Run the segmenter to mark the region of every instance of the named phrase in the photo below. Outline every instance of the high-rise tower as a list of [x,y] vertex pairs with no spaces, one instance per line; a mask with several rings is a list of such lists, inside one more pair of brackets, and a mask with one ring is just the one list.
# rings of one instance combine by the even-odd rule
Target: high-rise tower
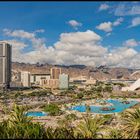
[[4,41],[0,41],[0,89],[8,89],[10,87],[11,75],[11,52],[12,54],[11,49],[11,45]]

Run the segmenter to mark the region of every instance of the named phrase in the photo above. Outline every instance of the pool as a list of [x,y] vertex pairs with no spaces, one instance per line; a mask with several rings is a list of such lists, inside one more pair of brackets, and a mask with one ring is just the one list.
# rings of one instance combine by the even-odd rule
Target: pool
[[24,114],[27,116],[34,117],[36,117],[47,116],[47,113],[43,112],[28,112]]
[[[131,103],[127,104],[122,103],[122,100],[108,99],[110,100],[105,100],[109,103],[112,103],[112,106],[107,107],[110,108],[116,108],[113,110],[105,111],[100,109],[104,106],[97,106],[91,105],[90,108],[91,112],[101,114],[106,114],[115,113],[122,112],[126,109],[131,107],[132,106],[136,105],[136,104],[140,102],[136,101],[133,100],[128,102],[130,102]],[[83,105],[72,106],[72,107],[68,109],[72,110],[75,110],[81,112],[86,112],[86,107],[84,103]]]

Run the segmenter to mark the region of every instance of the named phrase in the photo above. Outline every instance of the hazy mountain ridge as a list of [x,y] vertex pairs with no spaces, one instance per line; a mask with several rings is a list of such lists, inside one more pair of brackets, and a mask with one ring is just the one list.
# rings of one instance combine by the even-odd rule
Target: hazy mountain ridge
[[69,74],[71,78],[81,76],[79,75],[90,77],[90,76],[95,79],[101,80],[112,79],[133,79],[140,78],[140,73],[137,73],[132,76],[130,75],[137,70],[125,68],[110,68],[106,66],[102,66],[96,67],[81,65],[72,65],[68,66],[62,65],[58,65],[44,64],[38,64],[40,63],[34,64],[28,64],[16,62],[13,62],[12,65],[12,69],[18,71],[28,71],[32,73],[50,73],[50,68],[55,67],[53,66],[60,67],[62,70],[62,72]]

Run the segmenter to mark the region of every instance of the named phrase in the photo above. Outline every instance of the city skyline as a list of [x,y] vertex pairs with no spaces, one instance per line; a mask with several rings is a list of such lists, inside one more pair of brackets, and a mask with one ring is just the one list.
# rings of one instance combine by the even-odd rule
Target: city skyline
[[67,65],[79,64],[86,65],[97,66],[101,65],[116,66],[132,68],[140,68],[140,51],[139,47],[140,45],[140,41],[138,31],[140,27],[140,2],[11,2],[1,2],[0,15],[2,19],[3,19],[0,26],[1,33],[0,34],[1,40],[7,40],[12,46],[13,53],[12,57],[14,61],[29,63],[37,63],[35,62],[45,63]]

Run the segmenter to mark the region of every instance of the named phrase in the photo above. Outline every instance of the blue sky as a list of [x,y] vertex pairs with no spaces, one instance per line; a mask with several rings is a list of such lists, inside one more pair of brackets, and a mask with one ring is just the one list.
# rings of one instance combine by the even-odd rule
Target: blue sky
[[[64,43],[60,38],[61,34],[66,33],[67,34],[80,32],[84,34],[88,30],[93,31],[102,38],[93,44],[100,44],[103,48],[107,49],[107,56],[111,52],[117,51],[115,54],[117,54],[119,49],[125,49],[125,47],[133,52],[136,51],[133,55],[137,55],[140,51],[140,40],[139,36],[140,28],[140,2],[0,2],[0,15],[1,19],[0,23],[0,38],[3,40],[12,40],[26,44],[29,47],[24,47],[20,50],[22,54],[28,56],[34,52],[31,51],[37,51],[37,47],[33,46],[33,43],[30,38],[25,38],[22,36],[16,36],[12,34],[15,31],[21,31],[28,33],[35,33],[36,39],[44,39],[45,41],[41,43],[48,49],[50,45],[53,48],[57,48],[55,45],[57,42]],[[116,61],[113,65],[114,59],[111,63],[111,66],[125,66],[128,64],[124,63],[120,65]],[[59,63],[52,60],[45,61],[44,58],[39,58],[38,61],[53,63]],[[71,61],[67,63],[72,65],[73,63],[77,64],[81,60],[82,64],[86,64],[80,58],[78,62]],[[130,40],[129,43],[133,43],[134,45],[130,45],[124,46],[123,44],[128,40]],[[95,64],[91,63],[88,65],[99,65],[99,62],[95,60]],[[60,63],[65,64],[67,64],[66,60],[61,60]],[[4,29],[10,30],[10,34],[5,33]],[[108,61],[107,65],[110,65],[109,62],[113,60],[110,57]],[[41,32],[34,32],[38,30],[44,30]],[[86,57],[85,53],[82,57]],[[91,61],[94,61],[94,59],[92,57]],[[115,24],[118,20],[119,23]],[[66,42],[65,46],[69,42]],[[75,55],[80,55],[79,53]],[[37,62],[37,60],[32,62]]]

